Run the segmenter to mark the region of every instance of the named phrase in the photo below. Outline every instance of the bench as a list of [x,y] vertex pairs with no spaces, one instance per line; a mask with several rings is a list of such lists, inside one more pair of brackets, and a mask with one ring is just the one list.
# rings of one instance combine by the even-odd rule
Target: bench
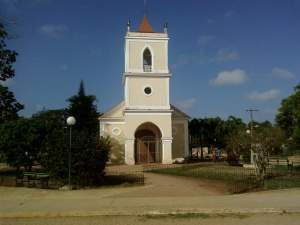
[[39,183],[41,188],[48,188],[49,174],[45,173],[33,172],[24,172],[23,175],[23,181],[27,182],[28,187],[33,187],[37,185]]
[[269,159],[269,165],[285,166],[290,166],[291,164],[291,162],[287,159]]
[[300,156],[298,155],[294,155],[296,156],[290,156],[289,159],[291,162],[293,166],[294,167],[296,167],[300,166]]

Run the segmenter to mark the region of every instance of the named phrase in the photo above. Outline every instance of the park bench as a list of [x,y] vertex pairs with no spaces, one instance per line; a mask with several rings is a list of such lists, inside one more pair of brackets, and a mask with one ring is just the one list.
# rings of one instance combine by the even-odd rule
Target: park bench
[[283,166],[287,166],[291,165],[291,162],[287,159],[270,158],[269,161],[269,165]]
[[287,167],[288,171],[291,172],[292,172],[293,168],[293,166],[292,161],[291,161],[288,159],[273,158],[269,158],[269,161],[268,162],[269,166],[283,166]]
[[35,172],[24,172],[23,175],[23,182],[27,182],[27,186],[29,187],[33,187],[38,185],[39,184],[41,188],[48,188],[49,174],[45,173]]
[[290,160],[293,167],[299,167],[300,165],[300,156],[298,155],[294,156],[290,156],[289,159]]

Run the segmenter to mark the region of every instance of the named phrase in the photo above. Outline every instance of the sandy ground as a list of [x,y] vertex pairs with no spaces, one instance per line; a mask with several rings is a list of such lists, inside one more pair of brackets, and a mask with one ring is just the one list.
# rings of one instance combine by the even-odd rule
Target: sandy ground
[[193,217],[162,217],[152,218],[141,216],[114,216],[80,217],[49,218],[19,219],[0,219],[0,225],[69,225],[188,225],[255,225],[264,225],[268,224],[285,225],[299,225],[300,218],[300,214],[286,215],[264,215],[258,214],[260,215],[255,215],[237,216],[235,215],[223,217],[221,216],[213,218]]
[[145,173],[146,185],[142,188],[137,189],[133,192],[129,192],[123,193],[116,195],[116,197],[173,197],[202,196],[216,196],[221,195],[228,194],[226,185],[221,182],[204,179],[197,179],[190,177],[173,176],[160,174],[150,173]]
[[[28,188],[18,188],[0,187],[0,224],[75,224],[146,224],[175,224],[188,224],[247,224],[299,224],[300,214],[300,189],[279,190],[231,195],[227,194],[221,184],[199,179],[146,173],[147,181],[145,186],[127,187],[104,188],[70,191],[48,190]],[[163,214],[167,215],[171,213],[195,214],[199,216],[185,216],[181,217],[159,216],[155,218],[149,218],[149,215]],[[233,216],[240,213],[250,215],[245,218]],[[213,218],[216,213],[230,215]],[[210,215],[209,219],[200,215]]]

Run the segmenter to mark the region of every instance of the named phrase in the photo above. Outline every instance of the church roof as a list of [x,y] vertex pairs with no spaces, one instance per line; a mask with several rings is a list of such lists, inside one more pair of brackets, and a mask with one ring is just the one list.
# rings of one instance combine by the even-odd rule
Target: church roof
[[125,106],[125,102],[123,101],[121,102],[117,105],[113,107],[99,117],[99,119],[108,118],[119,118],[123,117],[123,111]]
[[[122,119],[124,115],[123,116],[123,112],[125,108],[125,102],[123,101],[117,105],[112,108],[103,114],[99,117],[100,120],[111,119]],[[180,110],[178,108],[171,104],[171,109],[173,110],[172,117],[175,119],[179,119],[183,118],[190,119],[190,118],[187,114]]]
[[187,114],[180,110],[178,108],[171,104],[171,108],[173,111],[173,117],[178,118],[183,118],[181,117],[188,119],[190,119],[190,115],[189,117]]
[[148,20],[145,14],[142,21],[143,22],[141,22],[139,27],[138,32],[145,33],[154,33],[153,29]]

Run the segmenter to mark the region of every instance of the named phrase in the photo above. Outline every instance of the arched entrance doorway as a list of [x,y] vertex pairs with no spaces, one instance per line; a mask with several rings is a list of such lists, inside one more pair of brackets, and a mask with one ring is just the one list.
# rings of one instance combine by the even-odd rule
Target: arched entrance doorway
[[158,127],[152,123],[148,122],[143,124],[138,127],[135,133],[135,161],[137,164],[161,162],[161,133]]

